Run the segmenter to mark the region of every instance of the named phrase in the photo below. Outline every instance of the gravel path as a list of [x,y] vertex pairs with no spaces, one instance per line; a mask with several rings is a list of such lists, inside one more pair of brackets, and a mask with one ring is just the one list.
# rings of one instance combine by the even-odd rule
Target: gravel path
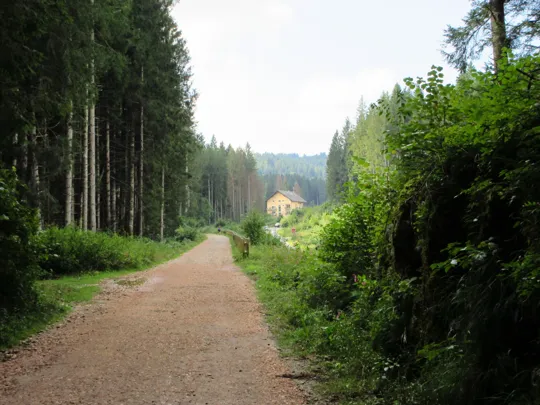
[[211,234],[207,240],[178,259],[132,277],[134,281],[143,277],[147,280],[139,287],[109,287],[90,304],[80,307],[61,324],[41,334],[11,359],[0,364],[0,404],[29,405],[68,404],[118,404],[271,405],[306,404],[303,395],[292,380],[280,376],[290,371],[281,361],[261,315],[261,308],[255,297],[251,283],[233,263],[228,238]]

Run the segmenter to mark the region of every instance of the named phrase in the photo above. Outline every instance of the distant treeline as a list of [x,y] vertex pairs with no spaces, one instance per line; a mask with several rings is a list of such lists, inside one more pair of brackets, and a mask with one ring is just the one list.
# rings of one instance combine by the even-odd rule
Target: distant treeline
[[323,153],[311,156],[301,156],[297,154],[282,154],[265,153],[261,154],[255,154],[258,169],[265,187],[266,198],[269,198],[277,189],[292,190],[303,197],[310,205],[319,205],[326,201],[326,181],[325,183],[327,154]]

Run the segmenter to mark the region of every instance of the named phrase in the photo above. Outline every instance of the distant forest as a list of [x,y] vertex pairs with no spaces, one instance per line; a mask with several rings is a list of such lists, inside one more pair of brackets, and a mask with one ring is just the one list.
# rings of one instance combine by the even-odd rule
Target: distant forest
[[266,198],[269,198],[277,189],[292,190],[296,192],[300,195],[307,201],[309,205],[319,205],[326,201],[326,182],[325,184],[327,154],[323,153],[311,156],[301,156],[297,154],[281,154],[265,153],[254,155],[257,162],[257,167],[265,188]]

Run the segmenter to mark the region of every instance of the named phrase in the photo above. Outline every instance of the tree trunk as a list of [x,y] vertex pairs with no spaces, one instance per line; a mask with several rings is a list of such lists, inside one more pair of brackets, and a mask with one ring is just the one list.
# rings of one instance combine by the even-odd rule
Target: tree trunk
[[73,104],[74,103],[70,102],[70,111],[68,116],[67,127],[67,162],[68,164],[66,176],[66,190],[65,213],[65,222],[66,226],[71,225],[73,220],[73,133],[72,120],[73,114],[72,112]]
[[[83,180],[82,203],[82,229],[87,231],[88,227],[88,190],[89,186],[88,181],[88,123],[89,118],[88,115],[88,109],[85,105],[84,125],[83,148]],[[86,91],[86,98],[88,101],[88,91]]]
[[[144,183],[143,179],[144,175],[144,108],[141,95],[140,116],[140,145],[139,168],[139,236],[143,236],[144,215],[143,208],[144,206],[143,201]],[[144,83],[144,70],[141,66],[141,85],[145,84]]]
[[28,160],[29,162],[28,155],[28,139],[25,135],[23,138],[23,142],[21,146],[22,149],[21,154],[22,152],[21,172],[21,176],[20,176],[23,181],[23,182],[27,182],[28,178]]
[[210,193],[210,180],[208,177],[207,181],[208,185],[208,201],[209,207],[208,220],[209,225],[211,221],[211,209],[212,209]]
[[234,181],[232,181],[232,188],[231,186],[232,192],[232,220],[235,220],[236,216],[236,209],[235,192],[235,188]]
[[106,124],[105,137],[106,135],[105,144],[105,154],[106,178],[106,226],[110,229],[112,225],[111,216],[111,201],[113,198],[111,194],[111,170],[110,147],[110,128],[108,118]]
[[16,149],[18,142],[18,135],[16,132],[14,135],[13,144],[15,148],[16,152],[14,156],[13,155],[12,166],[16,168],[17,166],[17,155],[18,151]]
[[130,167],[129,172],[130,183],[129,190],[129,207],[128,230],[130,235],[133,236],[134,234],[134,228],[135,206],[135,134],[132,132],[130,136],[129,157],[129,163]]
[[90,183],[89,204],[90,209],[89,216],[89,226],[91,231],[97,231],[96,204],[96,147],[95,124],[95,107],[92,103],[89,109],[89,179]]
[[111,208],[112,224],[112,228],[113,232],[117,232],[117,198],[118,194],[116,186],[116,181],[115,176],[116,172],[115,170],[111,183],[112,192],[111,199]]
[[[89,115],[90,126],[89,130],[90,142],[89,148],[90,156],[90,225],[91,230],[95,232],[97,229],[96,204],[96,145],[95,122],[95,103],[93,97],[90,104]],[[95,78],[94,68],[95,70],[95,62],[92,54],[91,63],[91,88],[94,92]],[[94,39],[94,29],[92,26],[90,37],[91,46],[93,47]],[[93,9],[94,0],[90,0]]]
[[35,124],[32,128],[30,135],[31,153],[32,170],[31,171],[31,179],[32,189],[35,196],[36,202],[36,206],[39,223],[39,229],[43,229],[43,221],[41,213],[41,200],[39,166],[37,156],[37,146],[36,127]]
[[162,168],[161,179],[161,199],[160,220],[160,240],[163,241],[164,239],[164,227],[165,205],[165,168]]
[[251,210],[251,203],[252,205],[251,198],[251,176],[252,175],[248,174],[248,211]]
[[185,184],[186,195],[185,214],[187,215],[190,208],[190,196],[189,179],[189,175],[188,177],[189,172],[187,158],[186,156],[186,165],[185,169],[186,177],[186,186]]
[[505,10],[504,6],[505,0],[490,0],[490,6],[491,24],[492,36],[493,54],[495,70],[497,73],[497,66],[499,62],[503,57],[503,48],[508,46],[505,21]]

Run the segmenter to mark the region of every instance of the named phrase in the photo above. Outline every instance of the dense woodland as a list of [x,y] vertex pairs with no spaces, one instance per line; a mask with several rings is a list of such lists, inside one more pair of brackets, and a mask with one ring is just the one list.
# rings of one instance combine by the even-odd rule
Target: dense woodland
[[190,202],[187,181],[197,144],[193,123],[193,106],[197,95],[190,86],[189,56],[183,39],[170,14],[174,2],[161,0],[52,2],[36,1],[3,1],[0,35],[2,66],[0,113],[3,124],[1,130],[1,157],[4,167],[15,167],[18,177],[29,186],[26,197],[38,211],[41,225],[73,225],[94,231],[107,229],[131,235],[159,236],[174,230],[176,217],[188,209]]
[[219,220],[227,219],[238,221],[252,209],[262,211],[266,208],[263,184],[257,172],[257,162],[249,144],[244,148],[235,149],[230,145],[226,147],[223,143],[217,144],[216,138],[212,137],[210,142],[202,147],[197,154],[192,172],[193,180],[193,190],[197,196],[196,206],[192,207],[189,212],[191,216],[204,219],[208,223],[213,223]]

